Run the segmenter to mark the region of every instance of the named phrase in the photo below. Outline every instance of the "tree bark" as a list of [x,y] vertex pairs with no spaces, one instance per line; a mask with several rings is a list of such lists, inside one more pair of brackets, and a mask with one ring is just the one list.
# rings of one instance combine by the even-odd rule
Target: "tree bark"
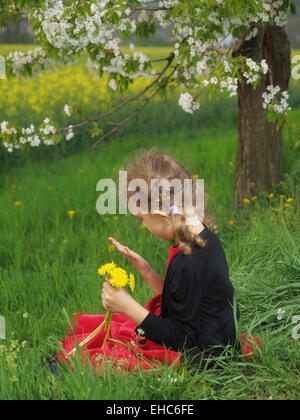
[[248,83],[245,77],[239,85],[238,90],[240,121],[235,175],[234,208],[242,207],[244,198],[249,198],[262,190],[270,191],[272,185],[278,183],[280,179],[283,159],[283,142],[282,127],[276,132],[275,124],[267,121],[267,111],[263,107],[263,100],[262,96],[268,85],[280,86],[283,91],[288,89],[291,70],[291,54],[290,43],[284,28],[272,26],[268,24],[258,26],[258,35],[249,41],[243,40],[236,42],[234,56],[241,55],[251,58],[258,63],[265,59],[270,67],[267,75],[262,77],[260,82],[255,89]]

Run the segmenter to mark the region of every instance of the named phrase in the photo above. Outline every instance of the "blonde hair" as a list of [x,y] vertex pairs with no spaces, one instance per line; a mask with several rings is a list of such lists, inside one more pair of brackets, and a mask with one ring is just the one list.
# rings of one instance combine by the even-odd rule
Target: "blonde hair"
[[[144,151],[144,150],[136,152],[136,158],[123,169],[127,171],[127,189],[131,180],[139,178],[144,180],[148,187],[148,207],[150,212],[151,204],[151,180],[164,178],[168,180],[177,179],[181,179],[181,185],[184,186],[184,179],[192,179],[190,173],[175,159],[167,153],[162,153],[151,149]],[[186,223],[186,218],[183,214],[172,214],[171,219],[177,240],[180,248],[186,256],[192,254],[192,245],[194,244],[201,248],[205,247],[206,241],[197,234],[194,234]],[[213,225],[213,221],[211,217],[207,212],[207,195],[204,187],[204,214],[203,223],[208,226]],[[174,192],[170,187],[170,206],[174,205]],[[160,209],[162,205],[162,199],[163,193],[160,188],[159,193],[159,199],[158,208]],[[195,206],[195,182],[193,182],[193,187],[192,198],[193,206]],[[129,194],[128,199],[133,195]],[[181,192],[183,195],[183,187]]]

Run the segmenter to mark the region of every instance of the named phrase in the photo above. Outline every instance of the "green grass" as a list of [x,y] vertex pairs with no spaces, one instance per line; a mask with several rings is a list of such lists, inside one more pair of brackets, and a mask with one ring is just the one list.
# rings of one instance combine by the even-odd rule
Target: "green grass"
[[[294,138],[285,137],[285,158],[282,181],[273,187],[274,197],[268,198],[268,192],[263,192],[243,210],[233,210],[234,167],[237,144],[237,107],[234,101],[227,102],[221,98],[220,102],[203,102],[200,112],[191,116],[182,112],[176,103],[171,103],[171,119],[167,106],[153,106],[116,136],[104,142],[94,151],[80,147],[80,141],[45,150],[32,150],[26,159],[3,156],[0,173],[0,315],[6,316],[7,340],[0,340],[0,399],[192,399],[300,399],[300,341],[292,339],[293,316],[300,315],[299,232],[299,188],[300,180],[299,149]],[[255,359],[247,360],[234,356],[231,351],[217,362],[223,368],[194,373],[183,366],[176,372],[171,368],[163,368],[160,382],[155,372],[142,372],[120,378],[116,376],[106,375],[100,378],[88,369],[79,369],[75,372],[63,371],[61,378],[43,372],[40,366],[55,350],[59,339],[64,338],[68,324],[66,312],[70,318],[74,312],[93,313],[105,313],[101,301],[101,282],[96,272],[100,265],[112,260],[137,276],[135,298],[143,305],[153,296],[153,292],[122,255],[108,252],[108,236],[113,236],[136,251],[149,261],[153,269],[163,276],[170,243],[154,236],[140,226],[140,221],[132,216],[99,215],[96,211],[97,192],[96,185],[99,179],[116,177],[120,167],[129,160],[136,149],[154,147],[170,153],[193,173],[203,178],[210,197],[209,208],[218,225],[218,234],[224,246],[232,279],[241,311],[240,331],[260,337],[264,349]],[[294,105],[299,104],[299,82],[293,81],[291,87]],[[277,320],[278,308],[286,310],[283,319]],[[292,113],[293,121],[299,122],[299,108]],[[293,208],[285,206],[287,198],[293,198]],[[72,220],[68,215],[69,209],[77,212]],[[6,54],[8,50],[1,46],[0,54]],[[168,375],[178,380],[170,383]],[[88,140],[83,133],[82,141]]]
[[[199,130],[185,128],[175,132],[162,134],[154,138],[135,135],[125,141],[117,138],[101,145],[98,149],[46,162],[38,161],[8,170],[0,177],[0,222],[1,226],[0,257],[1,314],[5,316],[7,324],[7,340],[0,343],[9,349],[0,351],[0,399],[263,399],[299,399],[300,383],[299,375],[300,361],[299,342],[292,338],[292,316],[300,315],[299,228],[295,210],[299,207],[297,184],[299,180],[299,170],[290,175],[296,159],[293,143],[285,138],[286,160],[286,174],[281,184],[274,186],[274,198],[262,193],[246,210],[232,211],[234,167],[227,162],[235,161],[237,138],[236,131],[225,125]],[[257,358],[250,360],[235,357],[230,353],[218,362],[223,368],[194,373],[183,367],[176,372],[170,368],[163,368],[162,380],[153,372],[148,375],[144,372],[129,377],[104,375],[101,379],[87,368],[74,372],[64,371],[61,377],[44,374],[40,366],[47,356],[53,354],[58,340],[64,337],[68,324],[64,309],[70,317],[74,312],[93,313],[104,313],[101,301],[101,284],[96,270],[100,265],[112,260],[132,272],[132,268],[121,254],[108,252],[108,236],[113,236],[136,251],[149,261],[154,270],[163,276],[170,243],[154,236],[140,226],[140,221],[132,216],[119,215],[117,220],[111,215],[99,216],[95,207],[98,196],[95,185],[99,179],[115,177],[120,166],[127,161],[138,148],[148,148],[155,145],[176,157],[194,173],[204,179],[210,195],[210,209],[218,224],[218,234],[225,248],[232,280],[241,311],[240,331],[258,336],[263,342],[263,351]],[[154,294],[134,269],[137,280],[135,298],[144,305]],[[284,207],[287,197],[293,197],[295,209]],[[286,310],[283,320],[276,320],[279,307]],[[72,220],[66,212],[71,209],[77,212]],[[169,384],[168,374],[178,380]],[[22,202],[20,206],[13,206],[16,201]],[[28,312],[28,319],[22,316]],[[234,225],[228,223],[232,218]]]

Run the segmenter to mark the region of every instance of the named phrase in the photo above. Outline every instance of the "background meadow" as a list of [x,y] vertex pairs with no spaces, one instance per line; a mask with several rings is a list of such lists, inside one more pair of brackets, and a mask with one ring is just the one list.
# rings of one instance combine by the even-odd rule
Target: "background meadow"
[[[204,97],[199,111],[192,115],[184,113],[177,104],[179,94],[175,92],[168,102],[157,101],[147,107],[140,116],[92,151],[89,146],[95,141],[84,128],[70,142],[62,141],[59,146],[9,154],[0,147],[0,314],[6,318],[7,340],[0,340],[0,399],[298,399],[300,394],[300,340],[295,339],[300,321],[294,317],[300,316],[299,196],[300,162],[299,143],[296,138],[285,135],[285,158],[282,181],[271,192],[262,191],[254,197],[245,197],[245,207],[240,210],[233,210],[234,167],[237,144],[238,112],[236,98],[213,100]],[[163,367],[160,376],[151,371],[128,376],[106,375],[100,378],[88,369],[79,369],[74,373],[63,370],[61,375],[55,376],[41,366],[47,357],[55,352],[57,340],[65,336],[69,319],[75,312],[105,313],[101,303],[102,280],[97,274],[98,267],[107,262],[114,261],[137,277],[135,298],[144,305],[154,294],[124,257],[111,246],[108,237],[112,236],[133,249],[149,261],[153,269],[163,277],[170,243],[154,236],[131,215],[99,215],[96,211],[97,192],[96,185],[101,178],[116,178],[120,167],[132,159],[136,150],[151,148],[170,153],[184,164],[195,177],[204,178],[210,199],[209,210],[217,224],[217,233],[223,244],[241,312],[240,331],[260,337],[264,350],[255,358],[247,360],[229,353],[218,361],[221,369],[192,373],[184,366],[177,371]],[[64,103],[78,102],[84,104],[87,115],[97,115],[108,99],[105,80],[98,80],[89,74],[83,62],[31,80],[0,81],[0,120],[15,121],[27,127],[31,122],[38,125],[47,116],[63,126],[77,121],[69,118],[63,112]],[[291,80],[290,91],[293,121],[300,122],[300,81]],[[142,48],[155,57],[167,55],[168,48]],[[13,47],[1,45],[0,54],[5,55]],[[132,92],[142,86],[139,80]]]

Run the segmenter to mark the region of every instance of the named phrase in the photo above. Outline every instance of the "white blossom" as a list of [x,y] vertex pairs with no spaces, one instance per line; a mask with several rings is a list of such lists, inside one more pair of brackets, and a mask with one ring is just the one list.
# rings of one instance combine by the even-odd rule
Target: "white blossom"
[[72,108],[67,104],[65,104],[64,109],[64,111],[68,117],[71,117],[72,113]]
[[[153,79],[156,71],[152,66],[150,59],[145,53],[136,51],[134,44],[129,45],[129,52],[123,53],[120,48],[124,34],[135,36],[140,26],[158,25],[170,28],[174,43],[173,52],[178,64],[173,76],[178,85],[186,89],[195,88],[200,84],[197,78],[210,74],[201,82],[202,86],[220,90],[230,96],[238,95],[238,80],[232,73],[235,66],[239,66],[241,75],[245,78],[247,83],[254,85],[270,70],[265,58],[259,63],[249,57],[245,60],[234,60],[230,55],[219,53],[222,41],[231,37],[234,43],[233,34],[239,39],[245,33],[245,39],[249,40],[257,36],[258,30],[256,23],[267,22],[273,25],[282,26],[286,24],[286,12],[288,5],[284,0],[265,0],[257,2],[257,6],[245,8],[243,14],[234,15],[224,0],[214,0],[210,5],[206,2],[195,4],[191,13],[188,8],[180,12],[185,0],[159,0],[157,6],[166,10],[145,10],[144,6],[153,6],[153,0],[139,0],[135,3],[127,2],[113,2],[106,0],[83,2],[87,12],[79,13],[74,2],[53,1],[45,0],[42,7],[33,3],[31,12],[35,21],[37,41],[42,40],[45,47],[39,47],[26,52],[12,52],[6,56],[6,66],[9,74],[22,79],[29,75],[33,77],[51,67],[68,64],[87,52],[87,69],[98,78],[100,74],[105,73],[109,76],[108,88],[116,91],[118,77],[133,81],[138,78]],[[54,136],[58,130],[48,118],[44,118],[40,127],[18,127],[6,121],[1,122],[1,134],[2,144],[10,153],[21,146],[37,147],[42,144],[49,146],[54,144]],[[270,86],[263,95],[263,107],[280,115],[285,114],[291,109],[288,104],[288,92]],[[192,95],[187,92],[180,95],[178,103],[185,112],[191,113],[200,108],[199,102],[193,100]],[[63,111],[70,117],[72,113],[71,107],[66,104]],[[73,129],[69,129],[65,139],[69,140],[74,137]],[[223,68],[212,72],[219,60]],[[136,13],[132,12],[137,5]]]
[[114,91],[118,90],[117,89],[117,85],[115,80],[114,79],[110,79],[109,83],[108,84],[109,87]]
[[290,112],[291,108],[289,105],[288,102],[289,95],[287,91],[281,91],[280,85],[275,87],[273,85],[269,85],[267,88],[266,93],[265,91],[262,95],[263,99],[263,108],[267,110],[270,110],[278,114],[286,115],[289,110]]
[[192,113],[196,110],[199,109],[200,105],[198,102],[194,101],[192,96],[190,93],[186,92],[181,94],[178,102],[180,106],[184,111],[188,113]]
[[285,310],[284,310],[280,308],[279,308],[277,312],[277,318],[278,320],[282,320],[283,318],[283,316],[285,312]]
[[[293,339],[298,340],[300,339],[300,333],[297,331],[300,331],[300,322],[299,324],[295,326],[292,330],[292,337]],[[300,321],[300,315],[295,315],[297,316],[293,316],[292,321],[293,324],[296,323]]]

